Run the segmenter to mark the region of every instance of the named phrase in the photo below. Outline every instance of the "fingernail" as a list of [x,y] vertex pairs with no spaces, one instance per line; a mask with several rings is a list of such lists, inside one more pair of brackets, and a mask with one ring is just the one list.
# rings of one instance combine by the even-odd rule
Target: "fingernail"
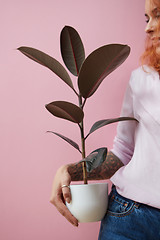
[[66,198],[66,202],[69,203],[70,203],[70,198]]
[[72,224],[76,227],[78,227],[78,223],[74,223]]

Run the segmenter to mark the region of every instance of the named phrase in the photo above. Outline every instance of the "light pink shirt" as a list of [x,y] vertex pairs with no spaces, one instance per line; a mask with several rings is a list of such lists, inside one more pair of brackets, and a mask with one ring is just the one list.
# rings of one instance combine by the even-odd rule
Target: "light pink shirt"
[[125,166],[121,168],[112,176],[111,180],[116,186],[117,191],[123,196],[139,202],[147,204],[160,209],[160,81],[159,74],[151,68],[144,66],[144,69],[141,67],[132,72],[131,78],[128,85],[122,108],[121,116],[133,116],[140,122],[132,121],[118,122],[117,135],[114,140],[113,148],[111,151],[121,159]]

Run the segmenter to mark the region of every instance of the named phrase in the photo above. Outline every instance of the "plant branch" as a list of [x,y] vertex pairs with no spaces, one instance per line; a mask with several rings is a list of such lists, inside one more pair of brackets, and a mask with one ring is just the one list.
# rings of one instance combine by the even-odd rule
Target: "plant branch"
[[79,97],[79,95],[73,87],[73,90],[78,97]]
[[82,105],[82,110],[86,102],[87,98],[86,97]]

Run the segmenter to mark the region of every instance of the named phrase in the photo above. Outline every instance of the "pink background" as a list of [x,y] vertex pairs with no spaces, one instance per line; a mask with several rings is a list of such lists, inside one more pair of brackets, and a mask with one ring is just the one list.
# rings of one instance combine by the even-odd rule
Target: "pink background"
[[[8,0],[1,2],[0,25],[1,32],[0,82],[0,109],[1,113],[0,122],[0,227],[0,239],[5,240],[39,240],[68,239],[72,240],[89,239],[96,240],[98,235],[99,223],[92,223],[80,224],[79,228],[75,228],[66,221],[49,202],[52,180],[57,169],[60,165],[71,162],[75,162],[81,158],[78,152],[53,134],[46,134],[46,130],[54,130],[67,136],[79,143],[79,129],[75,124],[52,117],[46,110],[44,105],[55,100],[65,100],[77,103],[74,93],[57,77],[49,70],[28,59],[15,49],[23,45],[37,48],[53,56],[62,63],[59,44],[59,37],[61,29],[67,24],[77,29],[84,43],[87,55],[96,48],[108,43],[119,43],[131,45],[131,53],[127,61],[106,79],[95,94],[88,101],[85,108],[86,114],[86,123],[85,128],[87,133],[95,121],[119,116],[123,95],[132,70],[139,65],[139,56],[143,50],[145,20],[144,15],[144,0],[70,0],[65,1],[59,0]],[[98,131],[88,138],[87,145],[87,153],[99,147],[106,146],[111,149],[116,129],[116,123]],[[71,76],[74,82],[76,80]]]

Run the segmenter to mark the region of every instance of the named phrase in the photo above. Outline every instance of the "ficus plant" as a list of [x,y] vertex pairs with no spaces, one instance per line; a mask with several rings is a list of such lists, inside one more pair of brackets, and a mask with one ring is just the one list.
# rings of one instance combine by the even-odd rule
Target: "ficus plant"
[[109,124],[120,121],[133,120],[137,120],[131,117],[120,117],[112,119],[106,119],[98,121],[92,126],[88,134],[85,134],[84,129],[84,107],[88,98],[94,94],[104,79],[126,60],[130,52],[130,48],[128,45],[116,44],[111,44],[102,46],[95,50],[85,59],[85,52],[83,43],[77,31],[72,26],[65,26],[62,30],[60,36],[60,43],[61,55],[65,65],[71,74],[77,77],[77,88],[75,89],[69,74],[62,64],[52,57],[45,53],[34,48],[23,46],[18,48],[19,51],[36,62],[48,68],[57,75],[60,79],[64,81],[76,95],[78,99],[78,105],[64,101],[53,101],[45,106],[50,113],[57,117],[76,123],[80,130],[81,142],[81,149],[76,142],[61,134],[54,131],[47,131],[56,135],[67,142],[80,152],[82,158],[81,162],[83,167],[83,176],[84,184],[87,184],[87,172],[91,172],[95,168],[102,164],[106,157],[107,153],[107,147],[100,148],[92,152],[86,157],[86,139],[94,132],[98,129]]

